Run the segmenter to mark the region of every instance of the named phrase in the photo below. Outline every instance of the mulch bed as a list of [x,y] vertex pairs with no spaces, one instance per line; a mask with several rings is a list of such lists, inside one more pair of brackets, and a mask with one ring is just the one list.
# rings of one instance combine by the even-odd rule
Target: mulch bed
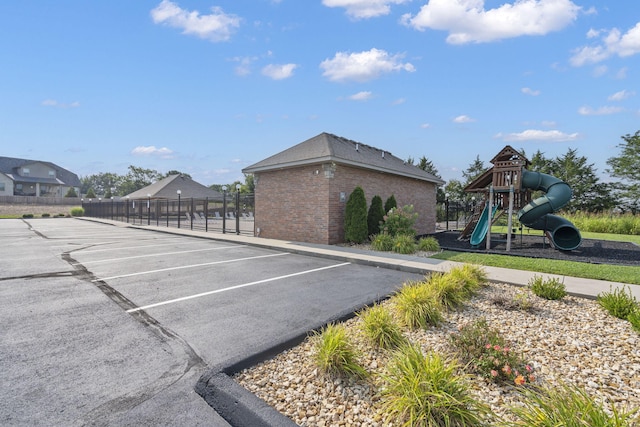
[[515,234],[511,241],[511,251],[506,253],[506,235],[491,234],[491,248],[488,252],[485,248],[486,241],[478,248],[472,248],[468,240],[458,240],[460,233],[456,231],[448,231],[432,234],[438,241],[442,249],[468,252],[489,253],[505,255],[552,259],[600,264],[627,265],[640,266],[640,246],[632,243],[587,239],[583,239],[581,246],[572,251],[562,251],[555,249],[547,238],[539,235]]

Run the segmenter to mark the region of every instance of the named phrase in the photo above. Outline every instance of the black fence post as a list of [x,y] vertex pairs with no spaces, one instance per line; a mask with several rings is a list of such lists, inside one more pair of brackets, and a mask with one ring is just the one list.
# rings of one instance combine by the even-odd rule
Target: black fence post
[[223,209],[222,228],[222,233],[225,234],[226,232],[226,212],[227,214],[226,207],[226,198],[227,186],[222,186],[223,192]]
[[240,233],[240,212],[239,208],[240,194],[240,185],[238,184],[236,188],[235,209],[236,229],[236,234],[239,235]]

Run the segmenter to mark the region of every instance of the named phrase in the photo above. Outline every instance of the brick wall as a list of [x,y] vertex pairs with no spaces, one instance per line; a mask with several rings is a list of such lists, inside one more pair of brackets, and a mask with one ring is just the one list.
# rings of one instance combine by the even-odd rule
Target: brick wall
[[374,195],[380,196],[384,202],[393,194],[399,206],[412,204],[419,215],[415,227],[418,234],[431,233],[435,231],[436,209],[436,185],[422,181],[338,164],[332,170],[326,165],[320,164],[309,166],[257,173],[258,181],[256,185],[256,229],[260,229],[260,237],[316,243],[333,244],[342,242],[344,238],[344,213],[347,199],[356,186],[362,186],[369,206]]

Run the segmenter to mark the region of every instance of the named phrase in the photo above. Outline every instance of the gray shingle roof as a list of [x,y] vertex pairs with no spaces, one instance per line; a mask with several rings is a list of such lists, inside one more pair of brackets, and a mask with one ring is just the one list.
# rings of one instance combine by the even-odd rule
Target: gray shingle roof
[[56,175],[57,181],[51,181],[50,179],[42,178],[31,178],[32,182],[54,183],[68,185],[66,186],[81,187],[81,182],[77,175],[53,163],[45,161],[6,157],[0,157],[0,172],[18,179],[18,180],[28,182],[24,177],[17,177],[17,170],[21,167],[35,163],[41,163],[47,165],[56,171]]
[[146,198],[150,196],[154,199],[178,199],[177,190],[181,190],[181,198],[222,198],[221,193],[211,189],[183,175],[171,175],[148,186],[127,195],[127,197],[134,199],[139,198]]
[[243,169],[243,173],[253,173],[321,163],[331,162],[398,175],[409,177],[442,185],[444,181],[425,171],[394,156],[389,152],[354,141],[328,133],[322,133],[314,137]]

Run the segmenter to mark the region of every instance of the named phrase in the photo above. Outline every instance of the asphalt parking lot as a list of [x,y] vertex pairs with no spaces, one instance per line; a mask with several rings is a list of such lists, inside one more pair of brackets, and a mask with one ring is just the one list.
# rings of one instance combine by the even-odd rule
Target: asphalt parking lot
[[171,235],[147,230],[113,226],[72,219],[0,220],[0,362],[0,425],[194,425],[223,426],[227,423],[193,391],[198,378],[211,367],[233,363],[344,314],[346,308],[359,306],[390,293],[417,274],[215,240],[212,232],[205,238]]

